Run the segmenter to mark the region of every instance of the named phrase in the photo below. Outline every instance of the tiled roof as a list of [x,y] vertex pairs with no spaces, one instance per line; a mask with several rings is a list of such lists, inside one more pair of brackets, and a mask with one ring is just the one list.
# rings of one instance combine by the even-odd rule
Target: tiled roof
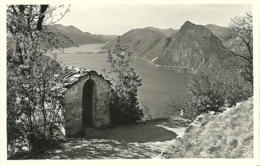
[[106,81],[110,84],[112,83],[108,80],[104,78],[102,74],[98,74],[96,71],[92,70],[88,70],[84,68],[78,67],[80,68],[76,68],[72,66],[66,66],[63,70],[63,74],[59,75],[57,75],[58,79],[58,82],[59,80],[60,84],[53,88],[61,88],[61,93],[63,93],[71,87],[82,77],[86,75],[95,75]]

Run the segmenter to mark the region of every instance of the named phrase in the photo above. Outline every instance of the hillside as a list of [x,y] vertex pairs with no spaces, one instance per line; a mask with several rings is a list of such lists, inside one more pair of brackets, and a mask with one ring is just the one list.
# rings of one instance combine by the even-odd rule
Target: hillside
[[[51,31],[56,33],[57,34],[59,39],[65,41],[65,42],[67,41],[65,37],[63,37],[64,35],[70,38],[74,43],[76,45],[94,44],[99,43],[104,43],[107,41],[104,36],[100,35],[94,35],[88,32],[84,32],[73,26],[64,26],[60,24],[55,24],[48,27]],[[64,46],[67,47],[73,46],[72,44],[67,42]]]
[[209,25],[205,25],[205,27],[211,30],[213,34],[217,36],[218,37],[223,41],[225,36],[228,34],[229,30],[227,27],[224,27],[212,24],[207,24]]
[[103,35],[97,35],[102,37],[101,38],[101,39],[106,42],[107,42],[111,41],[117,38],[119,36],[117,35],[105,35],[101,34]]
[[181,27],[179,31],[173,35],[169,44],[162,54],[156,59],[154,63],[158,65],[163,65],[180,68],[184,68],[189,69],[193,71],[206,69],[218,66],[224,60],[232,54],[226,47],[224,47],[220,39],[216,36],[208,29],[201,25],[197,25],[190,22],[186,21]]
[[96,34],[92,34],[88,32],[84,32],[85,35],[92,38],[94,37],[95,39],[99,39],[100,41],[107,42],[111,41],[117,38],[119,36],[115,35],[106,35]]
[[171,28],[166,29],[162,29],[153,27],[148,27],[144,29],[149,29],[157,31],[163,33],[166,37],[170,37],[178,31],[179,30],[175,30]]
[[182,138],[175,140],[173,154],[168,156],[168,158],[253,158],[253,97],[248,100],[240,103],[237,103],[236,107],[229,108],[223,113],[217,115],[209,116],[201,116],[201,118],[197,118],[197,123],[191,128],[187,132]]
[[[129,46],[129,51],[133,53],[133,57],[134,56],[150,60],[154,59],[157,55],[162,53],[164,49],[167,45],[167,37],[161,32],[152,29],[146,28],[144,29],[134,29],[129,31],[121,36],[121,44]],[[103,49],[114,49],[117,43],[117,40],[113,40],[102,48]]]

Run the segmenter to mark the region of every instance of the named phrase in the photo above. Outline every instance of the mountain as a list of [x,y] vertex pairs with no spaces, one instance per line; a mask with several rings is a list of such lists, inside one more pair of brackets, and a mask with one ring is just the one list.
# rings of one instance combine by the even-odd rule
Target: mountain
[[93,37],[100,40],[104,42],[108,42],[117,38],[119,36],[117,35],[106,35],[96,34],[92,34],[88,32],[84,32],[85,35],[89,37]]
[[[62,36],[64,35],[70,38],[74,43],[74,44],[79,45],[91,44],[100,43],[104,43],[106,42],[103,37],[102,35],[92,35],[92,34],[88,32],[84,32],[75,27],[71,25],[72,26],[64,26],[60,24],[53,24],[55,25],[50,25],[48,28],[53,32],[57,33],[60,40],[67,41],[65,37]],[[66,47],[73,46],[71,43],[65,43],[64,46]],[[63,35],[60,35],[61,34]]]
[[[155,30],[147,28],[143,28],[145,29],[134,29],[129,31],[121,36],[121,44],[129,46],[129,51],[133,53],[133,57],[134,56],[150,60],[154,59],[157,55],[161,54],[166,47],[167,45],[167,38],[162,32]],[[117,44],[117,40],[113,40],[102,48],[103,49],[114,49]]]
[[209,24],[205,26],[206,28],[210,29],[213,33],[214,34],[221,39],[222,42],[225,47],[230,48],[230,45],[231,47],[235,39],[233,40],[228,39],[230,40],[228,40],[224,39],[228,36],[229,32],[229,28],[216,25],[212,24]]
[[[190,22],[191,21],[186,21],[179,30],[167,29],[162,30],[162,29],[151,27],[140,29],[134,29],[129,31],[121,36],[121,45],[129,45],[129,51],[133,53],[134,56],[147,60],[155,66],[179,71],[180,72],[195,72],[200,69],[202,70],[218,66],[226,59],[231,56],[232,52],[225,47],[220,39],[228,30],[227,28],[214,25],[210,24],[206,27],[201,25],[197,25]],[[114,40],[109,43],[102,48],[104,49],[114,49],[117,43],[117,40]]]
[[209,25],[205,25],[205,27],[211,30],[213,34],[220,38],[223,42],[224,41],[224,37],[228,34],[229,28],[216,25],[212,24],[207,24]]
[[149,29],[161,32],[162,33],[167,37],[171,37],[172,35],[178,31],[179,30],[175,30],[171,28],[165,29],[161,29],[153,27],[148,27],[144,29]]
[[206,69],[218,66],[221,62],[233,53],[224,47],[221,41],[217,36],[213,34],[211,30],[201,25],[197,25],[190,22],[191,21],[187,21],[181,26],[180,30],[171,37],[171,40],[167,47],[162,54],[158,56],[158,58],[153,62],[158,65],[169,66],[176,68],[180,68],[187,69],[192,71],[196,71],[199,69]]
[[102,40],[106,42],[112,41],[113,40],[117,38],[119,36],[117,35],[105,35],[101,34],[103,35],[98,35],[101,36]]

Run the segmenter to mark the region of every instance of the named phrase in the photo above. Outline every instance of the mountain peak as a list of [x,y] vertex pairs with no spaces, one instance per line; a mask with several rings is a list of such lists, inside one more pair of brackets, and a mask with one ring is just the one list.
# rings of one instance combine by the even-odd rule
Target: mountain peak
[[188,20],[186,21],[185,22],[183,25],[197,25],[193,23]]
[[187,31],[197,25],[195,24],[194,24],[188,20],[181,26],[180,30],[183,32],[187,32]]
[[181,29],[188,29],[196,25],[194,24],[188,20],[181,26]]

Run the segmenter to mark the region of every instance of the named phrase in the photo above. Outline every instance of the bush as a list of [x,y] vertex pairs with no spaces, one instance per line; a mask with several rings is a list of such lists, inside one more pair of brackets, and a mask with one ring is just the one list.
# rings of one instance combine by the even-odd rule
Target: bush
[[[127,46],[121,46],[120,43],[121,39],[118,36],[118,43],[116,47],[113,51],[108,50],[108,62],[112,69],[108,72],[104,70],[106,77],[110,79],[114,84],[111,96],[111,121],[116,124],[129,124],[138,122],[142,120],[143,114],[142,110],[139,105],[138,99],[137,97],[138,87],[142,85],[141,82],[142,81],[136,73],[134,69],[130,67],[129,63],[133,61],[130,57],[131,53],[127,51],[129,50]],[[115,77],[110,78],[112,74]]]
[[52,146],[55,140],[62,138],[63,134],[62,129],[64,122],[63,115],[63,97],[59,92],[59,88],[53,90],[53,87],[58,83],[58,78],[54,77],[55,73],[60,73],[60,68],[59,63],[47,56],[42,55],[36,57],[30,71],[26,78],[24,75],[17,75],[19,69],[8,63],[7,84],[7,142],[10,148],[8,150],[9,156],[17,151],[22,151],[24,147],[34,151],[43,151],[47,148]]
[[231,72],[220,73],[218,72],[208,71],[206,72],[200,72],[192,77],[185,85],[187,89],[187,93],[177,97],[170,104],[174,109],[176,111],[180,113],[182,112],[184,117],[189,119],[193,119],[202,113],[208,113],[212,111],[219,113],[224,111],[228,107],[234,106],[237,102],[246,100],[253,94],[251,84],[243,80],[243,78]]

